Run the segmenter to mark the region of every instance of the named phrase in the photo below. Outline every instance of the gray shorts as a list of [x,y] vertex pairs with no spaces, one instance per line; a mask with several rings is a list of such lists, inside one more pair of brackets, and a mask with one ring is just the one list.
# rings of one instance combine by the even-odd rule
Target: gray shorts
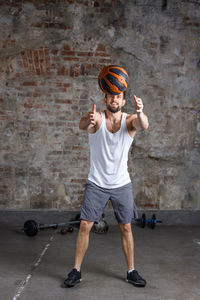
[[111,201],[114,211],[117,222],[124,224],[131,223],[132,219],[138,217],[137,210],[134,202],[132,188],[132,184],[131,182],[121,187],[117,188],[110,189],[104,188],[98,186],[94,183],[88,180],[86,183],[86,185],[83,202],[82,203],[80,219],[89,221],[98,222],[109,200]]

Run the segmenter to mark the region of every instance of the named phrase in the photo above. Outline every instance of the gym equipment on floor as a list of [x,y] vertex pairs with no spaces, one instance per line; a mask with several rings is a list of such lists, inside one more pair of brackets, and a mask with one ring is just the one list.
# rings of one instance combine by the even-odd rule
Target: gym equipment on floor
[[154,213],[151,218],[152,219],[148,219],[147,220],[146,215],[147,214],[143,213],[141,218],[136,219],[136,222],[140,224],[139,225],[143,228],[147,225],[145,224],[148,223],[149,227],[153,229],[155,228],[157,223],[163,223],[161,222],[163,221],[159,220],[156,219],[156,215]]
[[[73,220],[67,222],[48,224],[39,224],[34,220],[28,220],[24,223],[23,230],[27,236],[32,237],[37,235],[39,231],[46,229],[54,229],[61,228],[61,234],[72,233],[73,231],[73,226],[78,227],[80,226],[80,214],[77,214]],[[107,222],[106,222],[104,218],[104,214],[103,214],[99,222],[95,222],[93,226],[93,232],[98,233],[105,233],[107,232],[109,227]]]

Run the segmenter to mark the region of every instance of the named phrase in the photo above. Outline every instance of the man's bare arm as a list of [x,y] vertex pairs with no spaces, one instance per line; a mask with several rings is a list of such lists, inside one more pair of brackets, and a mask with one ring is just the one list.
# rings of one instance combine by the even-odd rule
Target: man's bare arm
[[96,111],[96,106],[97,105],[93,104],[93,107],[91,112],[88,112],[88,114],[81,118],[79,125],[79,128],[83,130],[87,130],[91,133],[95,132],[95,128],[97,124],[100,120],[99,115]]
[[79,128],[83,130],[87,130],[90,125],[90,123],[89,112],[88,114],[82,117],[79,124]]
[[134,95],[135,104],[135,108],[137,115],[135,115],[135,119],[134,117],[132,121],[132,126],[137,130],[144,130],[148,129],[149,125],[148,119],[146,115],[143,112],[143,105],[142,100]]

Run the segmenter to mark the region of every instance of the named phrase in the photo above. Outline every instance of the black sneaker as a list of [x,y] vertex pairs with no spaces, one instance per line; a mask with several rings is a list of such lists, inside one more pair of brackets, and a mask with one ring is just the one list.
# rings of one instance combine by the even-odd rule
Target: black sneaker
[[77,269],[73,269],[68,275],[67,279],[64,281],[64,285],[67,287],[73,287],[82,280],[81,277],[81,272],[77,271]]
[[133,271],[129,273],[127,271],[127,277],[126,281],[136,286],[140,287],[144,287],[146,284],[146,280],[145,280],[140,276],[136,270],[133,270]]

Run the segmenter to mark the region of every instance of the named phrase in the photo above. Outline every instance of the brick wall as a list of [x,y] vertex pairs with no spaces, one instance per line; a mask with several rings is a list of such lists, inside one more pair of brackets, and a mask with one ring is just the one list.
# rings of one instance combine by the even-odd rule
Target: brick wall
[[[81,116],[91,109],[93,103],[97,104],[98,111],[103,109],[103,95],[97,85],[97,75],[104,65],[114,63],[122,65],[128,70],[130,80],[125,111],[134,113],[131,97],[134,92],[144,100],[145,110],[150,120],[150,128],[147,132],[138,134],[129,155],[129,170],[134,183],[134,193],[138,207],[144,208],[177,209],[200,209],[200,203],[198,198],[199,182],[197,163],[199,159],[199,79],[199,15],[199,1],[131,1],[104,0],[100,1],[68,0],[30,1],[0,1],[0,42],[1,46],[0,59],[0,123],[1,129],[0,184],[0,208],[19,209],[39,208],[58,209],[79,209],[89,168],[89,154],[87,133],[79,130],[78,126]],[[188,125],[191,131],[188,136]]]
[[[1,100],[3,109],[0,116],[1,127],[4,128],[2,150],[6,164],[2,164],[1,172],[4,183],[1,190],[4,200],[3,207],[8,205],[7,197],[9,188],[9,207],[44,208],[64,208],[69,207],[78,208],[82,198],[85,181],[87,177],[89,152],[86,134],[79,131],[78,124],[81,116],[89,110],[92,105],[89,100],[90,91],[87,83],[84,84],[86,77],[96,80],[99,72],[105,63],[111,63],[112,61],[103,44],[98,44],[94,47],[87,47],[83,49],[82,45],[63,42],[59,49],[46,47],[22,51],[14,57],[14,61],[10,62],[10,70],[6,84],[7,90]],[[12,101],[12,107],[6,109],[11,95],[15,97]],[[4,57],[4,62],[7,66],[11,57]],[[11,142],[8,133],[12,132]],[[5,153],[9,156],[6,160]]]

